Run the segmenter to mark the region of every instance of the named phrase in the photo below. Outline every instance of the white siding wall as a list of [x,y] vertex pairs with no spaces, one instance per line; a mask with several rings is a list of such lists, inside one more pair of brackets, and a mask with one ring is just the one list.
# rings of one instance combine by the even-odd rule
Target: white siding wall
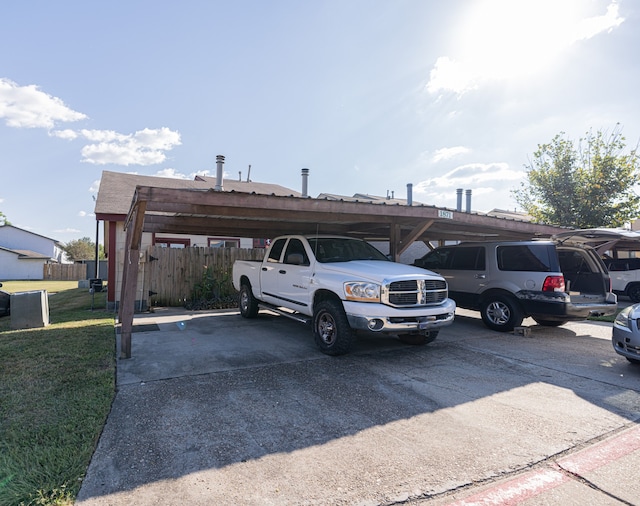
[[0,229],[0,246],[10,249],[19,250],[30,250],[60,261],[62,257],[62,251],[57,246],[55,241],[11,226],[2,226]]
[[43,280],[43,267],[46,260],[38,259],[19,259],[16,254],[2,250],[0,250],[0,280]]

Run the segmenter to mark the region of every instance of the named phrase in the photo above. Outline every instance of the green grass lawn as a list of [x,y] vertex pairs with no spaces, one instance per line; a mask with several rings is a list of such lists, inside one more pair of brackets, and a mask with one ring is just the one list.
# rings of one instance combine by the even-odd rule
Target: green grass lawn
[[78,287],[78,281],[50,281],[39,280],[35,281],[3,281],[1,289],[10,293],[22,292],[26,291],[45,290],[50,294],[73,289]]
[[77,282],[4,282],[2,289],[10,292],[44,290],[49,294],[49,326],[37,329],[10,330],[10,317],[0,318],[0,506],[35,505],[70,505],[74,502],[109,411],[115,392],[115,348],[114,313],[105,311],[105,291],[91,295],[87,289],[77,289]]

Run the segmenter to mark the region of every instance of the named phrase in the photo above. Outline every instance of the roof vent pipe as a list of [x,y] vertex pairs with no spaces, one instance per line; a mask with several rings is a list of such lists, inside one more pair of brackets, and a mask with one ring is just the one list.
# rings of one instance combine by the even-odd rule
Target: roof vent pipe
[[411,183],[407,183],[407,204],[408,206],[412,206],[412,194],[413,184]]
[[464,189],[460,188],[456,190],[457,198],[457,206],[456,208],[458,212],[461,212],[462,210],[462,200],[463,190]]
[[306,198],[307,196],[308,198],[308,183],[309,169],[307,168],[302,168],[301,172],[302,178],[302,197]]
[[467,189],[466,191],[465,189],[466,203],[466,211],[467,213],[471,213],[471,199],[472,191],[471,189]]
[[222,155],[216,155],[216,183],[214,189],[216,191],[223,191],[223,165],[226,158]]

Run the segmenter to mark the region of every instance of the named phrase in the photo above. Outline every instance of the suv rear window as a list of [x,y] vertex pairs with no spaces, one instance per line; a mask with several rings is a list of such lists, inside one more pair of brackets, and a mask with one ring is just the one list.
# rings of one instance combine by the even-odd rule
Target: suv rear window
[[516,245],[498,246],[497,251],[497,256],[498,268],[503,271],[521,271],[544,272],[558,272],[557,257],[554,253],[555,249],[551,246],[544,244],[534,244],[524,245]]

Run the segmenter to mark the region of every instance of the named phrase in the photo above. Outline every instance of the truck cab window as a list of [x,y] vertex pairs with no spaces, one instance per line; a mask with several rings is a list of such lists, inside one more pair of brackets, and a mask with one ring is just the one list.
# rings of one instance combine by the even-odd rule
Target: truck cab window
[[280,262],[280,257],[287,239],[278,239],[272,246],[269,253],[268,262],[272,262],[276,263]]

